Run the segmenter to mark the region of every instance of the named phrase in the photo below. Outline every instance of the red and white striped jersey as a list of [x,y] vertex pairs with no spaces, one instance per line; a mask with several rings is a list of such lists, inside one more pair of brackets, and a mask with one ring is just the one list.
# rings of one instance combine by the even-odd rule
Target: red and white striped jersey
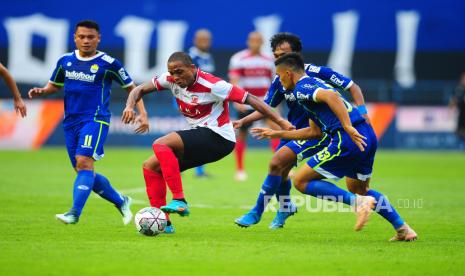
[[229,110],[229,101],[244,103],[247,97],[248,93],[244,90],[208,73],[202,71],[198,69],[195,82],[190,87],[182,88],[174,83],[172,76],[167,72],[153,78],[152,82],[158,91],[170,89],[176,100],[179,110],[192,128],[199,127],[205,127],[209,128],[226,139],[235,142],[235,133],[230,119]]
[[234,54],[231,58],[229,68],[229,78],[239,78],[239,85],[247,91],[258,97],[263,98],[267,92],[273,77],[275,68],[273,59],[262,54],[254,55],[247,49],[246,49]]

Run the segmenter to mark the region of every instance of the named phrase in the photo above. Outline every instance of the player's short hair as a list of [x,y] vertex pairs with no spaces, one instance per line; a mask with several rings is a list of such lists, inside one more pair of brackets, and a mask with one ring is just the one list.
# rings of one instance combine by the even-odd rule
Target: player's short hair
[[290,46],[293,52],[301,52],[302,50],[302,45],[301,41],[299,37],[291,33],[287,32],[282,32],[276,34],[271,37],[270,41],[272,50],[275,51],[278,46],[286,42],[289,43]]
[[300,53],[296,53],[292,52],[294,53],[288,53],[280,57],[275,61],[275,65],[277,66],[282,65],[289,67],[292,71],[296,72],[305,70],[304,63],[303,59]]
[[100,33],[100,29],[98,23],[92,20],[83,20],[79,22],[78,22],[75,27],[75,32],[77,31],[78,27],[83,27],[91,29],[95,29],[98,33]]
[[191,59],[190,55],[184,52],[174,52],[173,55],[172,53],[168,59],[168,62],[180,61],[185,65],[189,66],[193,64],[192,57]]

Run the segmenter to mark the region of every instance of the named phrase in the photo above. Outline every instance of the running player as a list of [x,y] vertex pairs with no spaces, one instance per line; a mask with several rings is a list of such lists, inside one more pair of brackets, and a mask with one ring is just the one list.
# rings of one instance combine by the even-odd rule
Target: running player
[[[187,216],[190,212],[183,191],[180,172],[201,165],[219,160],[229,154],[234,148],[236,139],[229,114],[229,101],[250,105],[275,122],[283,129],[293,129],[292,125],[287,120],[283,119],[261,100],[242,89],[203,71],[197,68],[188,54],[183,52],[175,52],[168,58],[168,72],[154,78],[150,81],[139,86],[131,92],[122,119],[125,124],[134,121],[133,106],[143,95],[156,90],[160,91],[170,89],[178,104],[179,110],[191,126],[191,129],[172,132],[156,140],[152,146],[154,154],[143,163],[143,172],[148,196],[152,206],[160,208],[167,213],[177,213],[182,216]],[[166,185],[170,190],[174,199],[166,206]],[[170,221],[168,231],[172,233],[174,229]]]
[[[236,224],[242,227],[247,227],[259,222],[263,212],[271,196],[276,194],[280,207],[275,217],[270,225],[271,230],[283,227],[287,218],[294,214],[298,210],[290,201],[290,190],[292,185],[288,175],[290,170],[297,162],[305,159],[313,155],[326,146],[329,142],[329,137],[323,134],[322,139],[318,138],[314,139],[293,141],[286,139],[282,139],[278,148],[269,164],[269,172],[263,183],[255,205],[248,213],[235,220]],[[349,90],[356,104],[364,117],[368,120],[364,99],[360,87],[349,78],[332,70],[327,67],[310,64],[306,64],[306,74],[313,77],[318,77],[339,90]],[[276,76],[273,81],[265,98],[265,102],[272,107],[278,106],[282,101],[286,101],[289,110],[288,119],[297,129],[305,128],[309,126],[309,121],[303,109],[295,102],[291,91],[286,91],[281,84],[278,76]],[[302,49],[302,45],[299,37],[290,33],[277,33],[271,39],[271,46],[275,59],[287,53],[293,52],[300,53]],[[236,128],[262,118],[261,113],[255,112],[250,115],[233,123]]]
[[[372,169],[377,146],[377,139],[372,128],[360,114],[357,108],[353,106],[338,93],[319,79],[310,77],[306,74],[302,57],[297,53],[289,53],[276,60],[277,72],[284,89],[293,91],[294,100],[305,109],[306,113],[319,128],[331,138],[330,143],[324,148],[310,158],[307,163],[300,168],[294,180],[294,186],[302,193],[321,198],[333,200],[355,206],[358,217],[355,227],[356,232],[361,230],[365,224],[372,209],[389,221],[396,231],[396,235],[390,241],[412,241],[417,238],[417,234],[400,216],[384,195],[368,187],[372,173]],[[314,137],[313,131],[307,131],[310,129],[301,129],[292,132],[288,132],[278,136],[290,139],[305,139]],[[323,179],[338,180],[345,176],[350,193]],[[267,130],[268,134],[262,136],[277,136],[269,134],[277,131]],[[258,134],[265,132],[259,130]]]
[[[272,58],[261,53],[261,48],[263,41],[261,34],[258,32],[251,32],[248,37],[247,44],[248,48],[237,53],[232,56],[229,67],[229,77],[230,81],[233,85],[237,85],[243,88],[250,93],[262,99],[265,95],[271,83],[274,72],[274,66]],[[247,132],[251,124],[243,124],[238,131],[237,140],[235,149],[236,163],[236,170],[235,179],[239,181],[245,181],[247,177],[244,165],[244,157],[246,149]],[[243,105],[235,103],[234,106],[238,112],[238,119],[242,118],[248,115],[254,111],[250,106]],[[271,140],[270,145],[274,151],[279,143],[278,139]]]
[[[116,82],[129,92],[135,87],[134,83],[119,61],[105,53],[97,50],[101,37],[98,24],[90,20],[85,20],[78,23],[75,28],[74,39],[77,50],[62,56],[58,61],[55,69],[49,81],[45,87],[41,88],[34,87],[29,92],[29,98],[55,93],[64,88],[65,117],[63,123],[68,154],[72,165],[77,173],[74,183],[72,208],[67,213],[55,215],[57,219],[66,224],[74,224],[78,222],[86,201],[91,191],[93,191],[116,206],[122,215],[124,224],[128,224],[133,216],[130,209],[131,199],[117,192],[110,184],[109,180],[104,176],[94,172],[94,163],[104,156],[104,145],[109,127],[111,114],[109,110],[110,93],[112,81]],[[139,114],[137,121],[141,123],[135,131],[141,133],[148,131],[149,126],[146,111],[141,101],[138,105]]]

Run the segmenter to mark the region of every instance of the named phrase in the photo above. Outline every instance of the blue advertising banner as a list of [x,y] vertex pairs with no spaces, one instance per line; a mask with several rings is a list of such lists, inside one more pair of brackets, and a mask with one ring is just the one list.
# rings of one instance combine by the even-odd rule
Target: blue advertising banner
[[[217,75],[226,76],[229,59],[233,53],[246,47],[246,40],[248,33],[255,30],[261,33],[266,41],[274,34],[281,31],[288,31],[299,35],[302,39],[305,57],[310,61],[327,65],[340,72],[358,79],[367,78],[395,80],[401,87],[413,87],[417,79],[455,79],[465,67],[461,61],[465,58],[465,30],[465,2],[458,0],[413,0],[409,1],[391,0],[372,1],[368,0],[300,1],[285,2],[273,0],[233,1],[142,0],[138,1],[94,1],[86,6],[55,0],[38,1],[32,0],[20,1],[4,0],[0,6],[0,61],[6,65],[20,84],[41,84],[47,81],[58,57],[74,48],[73,35],[74,24],[83,19],[93,19],[100,23],[102,36],[100,48],[123,61],[128,71],[137,82],[143,81],[165,70],[167,57],[174,51],[184,50],[191,46],[194,33],[198,28],[209,28],[213,36],[213,54],[217,62]],[[270,55],[269,44],[265,43],[263,50]]]

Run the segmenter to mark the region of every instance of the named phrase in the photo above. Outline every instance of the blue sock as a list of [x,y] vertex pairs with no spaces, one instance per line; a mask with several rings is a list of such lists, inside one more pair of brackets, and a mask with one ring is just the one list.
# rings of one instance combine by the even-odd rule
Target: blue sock
[[73,203],[72,212],[74,212],[76,216],[80,216],[80,215],[89,195],[92,190],[94,182],[94,172],[91,170],[80,170],[77,174],[74,184],[73,197]]
[[260,193],[257,199],[256,204],[252,210],[261,216],[261,215],[264,211],[265,206],[267,205],[271,198],[276,192],[278,188],[281,184],[282,177],[280,176],[268,175],[262,185]]
[[289,209],[291,200],[290,199],[290,192],[292,185],[291,181],[289,178],[285,181],[281,183],[276,192],[276,196],[277,200],[280,205],[279,209],[281,212],[290,210]]
[[374,210],[384,218],[391,223],[394,228],[395,230],[404,224],[403,220],[400,216],[395,209],[389,202],[387,198],[382,194],[374,190],[370,189],[366,194],[367,196],[371,196],[375,198],[377,202]]
[[103,198],[114,204],[118,208],[123,204],[124,200],[121,195],[121,194],[116,191],[111,185],[108,179],[104,176],[100,174],[96,173],[94,182],[93,191],[99,195]]
[[308,184],[305,190],[305,194],[324,199],[338,202],[342,202],[349,205],[353,205],[356,199],[356,195],[340,188],[333,184],[327,181],[321,180],[311,180]]
[[195,168],[195,173],[197,176],[202,175],[206,174],[205,173],[204,166],[202,165],[203,166],[199,166]]

